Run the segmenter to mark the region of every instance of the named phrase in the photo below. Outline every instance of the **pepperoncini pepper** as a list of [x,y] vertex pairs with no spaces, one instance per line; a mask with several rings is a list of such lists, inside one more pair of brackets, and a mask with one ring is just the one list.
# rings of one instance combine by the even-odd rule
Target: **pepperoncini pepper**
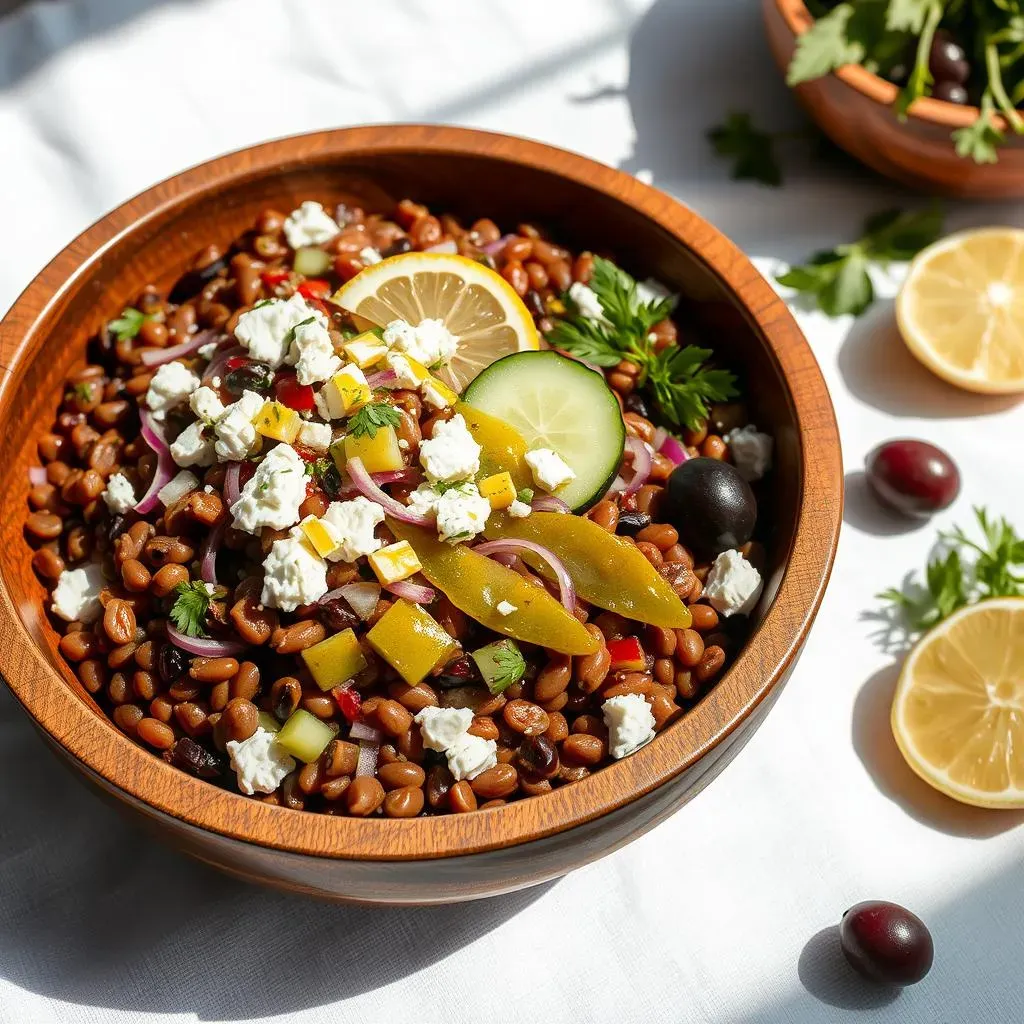
[[533,487],[532,473],[524,458],[528,448],[521,435],[509,424],[460,401],[455,405],[455,412],[462,415],[470,433],[482,449],[480,455],[481,479],[504,471],[509,472],[517,490]]

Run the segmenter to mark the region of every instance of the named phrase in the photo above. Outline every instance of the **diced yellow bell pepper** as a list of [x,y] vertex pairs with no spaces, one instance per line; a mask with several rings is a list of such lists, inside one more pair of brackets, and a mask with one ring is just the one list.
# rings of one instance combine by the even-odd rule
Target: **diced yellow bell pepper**
[[458,394],[441,380],[432,377],[422,383],[421,391],[424,401],[429,405],[435,408],[442,409],[450,407],[458,401]]
[[373,650],[392,666],[411,687],[417,685],[435,668],[458,650],[458,643],[420,606],[400,599],[387,611],[368,633],[366,638]]
[[256,431],[263,436],[290,444],[295,440],[302,425],[302,419],[296,411],[278,402],[267,400],[253,421]]
[[341,539],[331,525],[313,516],[308,516],[299,524],[306,538],[317,554],[324,558],[335,551],[341,543]]
[[408,578],[420,571],[421,567],[415,552],[407,541],[399,541],[370,554],[368,560],[380,583],[385,586]]
[[344,351],[350,361],[360,368],[365,369],[382,360],[388,354],[388,348],[377,335],[371,332],[364,332],[343,345]]
[[398,376],[401,386],[415,390],[431,377],[430,372],[424,365],[404,353],[392,352],[387,358],[387,362],[390,368],[395,371]]
[[519,432],[506,422],[459,401],[454,410],[463,416],[468,429],[474,439],[481,447],[480,464],[482,473],[487,476],[505,471],[510,473],[516,490],[533,487],[532,473],[524,458],[528,447]]
[[372,399],[372,394],[362,370],[352,364],[346,364],[322,388],[320,394],[332,418],[338,418],[352,414]]
[[326,639],[302,651],[301,655],[314,680],[321,689],[326,691],[351,679],[368,666],[354,631],[349,628]]
[[478,486],[479,492],[482,496],[488,499],[492,509],[499,510],[508,508],[517,497],[517,492],[510,473],[506,471],[488,477],[480,482]]
[[349,435],[331,445],[330,451],[339,471],[344,471],[347,460],[356,457],[360,458],[369,473],[384,472],[403,469],[404,465],[396,431],[392,426],[385,426],[377,429],[372,437],[368,435],[357,436]]

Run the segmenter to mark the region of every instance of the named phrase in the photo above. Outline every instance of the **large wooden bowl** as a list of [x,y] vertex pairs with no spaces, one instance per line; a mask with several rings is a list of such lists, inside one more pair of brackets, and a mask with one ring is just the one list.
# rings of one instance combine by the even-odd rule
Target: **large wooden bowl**
[[[225,156],[167,180],[116,209],[74,241],[34,280],[0,324],[0,459],[6,483],[0,501],[0,673],[51,745],[90,780],[169,842],[210,863],[251,879],[332,898],[387,903],[447,902],[510,891],[550,879],[622,846],[671,813],[719,773],[764,716],[790,670],[818,608],[831,567],[841,518],[842,476],[839,443],[830,400],[815,360],[788,311],[743,255],[715,229],[672,199],[625,174],[566,152],[524,140],[468,130],[421,126],[352,128],[285,139]],[[641,751],[574,785],[487,812],[412,820],[354,819],[296,812],[254,801],[191,778],[130,741],[106,718],[59,656],[22,530],[36,438],[50,424],[67,372],[82,362],[86,339],[150,282],[168,285],[182,273],[192,254],[210,242],[228,243],[267,205],[289,210],[302,198],[357,201],[372,208],[406,195],[472,217],[487,215],[507,226],[526,220],[548,225],[568,244],[613,250],[630,268],[669,283],[687,296],[686,318],[703,322],[712,342],[746,377],[757,422],[777,437],[775,484],[762,506],[770,524],[767,612],[730,670],[698,706]]]
[[[795,86],[794,93],[819,127],[840,147],[881,174],[926,193],[967,198],[1003,198],[1024,196],[1024,136],[1015,135],[1000,116],[995,121],[1007,132],[997,163],[980,165],[956,155],[950,132],[975,122],[979,109],[923,97],[913,103],[904,122],[899,120],[892,109],[899,92],[898,87],[858,65],[847,65],[824,77]],[[768,41],[776,63],[785,75],[798,37],[815,21],[803,0],[762,0]]]

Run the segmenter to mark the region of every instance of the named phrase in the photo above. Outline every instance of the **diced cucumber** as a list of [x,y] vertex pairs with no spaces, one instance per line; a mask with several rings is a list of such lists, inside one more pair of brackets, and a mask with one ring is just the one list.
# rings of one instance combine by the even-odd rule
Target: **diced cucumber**
[[327,724],[303,709],[296,709],[277,733],[277,743],[291,755],[303,762],[310,763],[316,760],[336,734]]
[[280,730],[281,725],[275,717],[268,712],[260,711],[258,715],[258,722],[260,727],[269,732],[276,733]]
[[584,364],[551,351],[531,351],[511,354],[495,362],[476,377],[463,395],[464,402],[508,423],[522,435],[530,449],[549,448],[560,454],[577,476],[555,493],[574,510],[583,511],[602,498],[618,472],[624,451],[625,428],[618,402],[601,373],[588,369]]
[[327,271],[332,262],[330,255],[322,249],[315,247],[301,247],[296,250],[293,265],[295,272],[307,277],[315,277]]
[[503,639],[471,652],[471,656],[481,674],[485,683],[492,694],[497,695],[522,678],[525,672],[525,661],[516,643],[510,639]]

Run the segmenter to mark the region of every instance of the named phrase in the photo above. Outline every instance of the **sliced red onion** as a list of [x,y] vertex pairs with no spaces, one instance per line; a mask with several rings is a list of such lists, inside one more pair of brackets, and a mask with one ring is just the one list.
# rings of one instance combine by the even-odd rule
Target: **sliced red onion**
[[435,520],[433,516],[417,514],[383,491],[375,482],[364,466],[360,458],[357,457],[347,460],[346,469],[356,489],[365,497],[379,504],[387,514],[400,521],[421,526],[431,526]]
[[350,738],[360,741],[365,741],[373,743],[379,743],[382,738],[382,734],[380,730],[370,726],[363,721],[357,720],[351,724],[350,731]]
[[415,467],[407,467],[401,470],[385,471],[371,474],[371,478],[377,485],[382,486],[394,483],[411,484],[419,484],[424,480],[422,470]]
[[217,340],[221,333],[213,329],[208,329],[203,331],[199,331],[186,342],[169,348],[142,350],[140,358],[141,362],[148,367],[155,367],[192,354],[205,345]]
[[383,589],[396,596],[417,604],[428,604],[434,601],[437,593],[430,587],[404,580],[386,585]]
[[239,345],[229,345],[225,348],[223,344],[208,365],[202,376],[203,383],[207,384],[215,378],[222,376],[226,368],[227,361],[234,356],[246,354],[246,350]]
[[622,493],[626,489],[626,484],[620,475],[616,477],[603,497],[608,498],[612,498]]
[[381,589],[378,583],[372,582],[350,583],[333,593],[347,602],[352,609],[363,621],[367,621],[375,610],[380,597]]
[[625,444],[626,448],[633,453],[633,474],[624,492],[626,496],[633,494],[646,482],[650,475],[652,464],[651,452],[641,439],[634,437],[627,437]]
[[213,585],[217,584],[216,573],[216,559],[227,525],[227,519],[225,518],[209,532],[203,544],[200,568],[200,577],[206,583]]
[[481,251],[491,256],[497,255],[510,239],[516,237],[510,234],[506,234],[497,240],[493,242],[488,243],[481,247]]
[[531,502],[531,506],[534,511],[540,511],[560,513],[571,513],[571,510],[567,503],[555,496],[551,495],[543,495],[536,498]]
[[380,743],[363,740],[359,744],[359,751],[355,776],[375,776],[380,748]]
[[177,468],[171,456],[167,442],[157,427],[150,411],[143,409],[140,414],[141,418],[141,433],[143,438],[157,456],[157,463],[152,480],[146,492],[133,508],[140,514],[147,514],[157,505],[159,492],[173,477]]
[[455,239],[451,239],[438,243],[423,250],[426,253],[452,254],[458,254],[458,247]]
[[661,444],[655,446],[659,454],[663,455],[669,459],[677,466],[688,460],[690,456],[681,441],[671,435],[667,435]]
[[655,451],[660,451],[661,447],[669,435],[667,430],[662,427],[658,427],[655,431],[652,439],[651,444]]
[[392,369],[387,369],[372,374],[366,378],[367,384],[371,390],[391,385],[397,381],[397,373]]
[[235,655],[243,652],[247,649],[247,645],[238,641],[218,640],[210,638],[196,638],[188,636],[177,629],[172,623],[168,621],[166,627],[168,637],[174,645],[187,652],[195,655],[207,657],[226,657]]
[[47,472],[45,468],[41,466],[30,466],[28,472],[29,481],[32,486],[37,486],[48,482]]
[[240,498],[240,480],[241,462],[235,461],[229,463],[225,474],[223,491],[225,502],[229,508],[235,504]]
[[545,561],[553,572],[558,582],[560,601],[571,614],[575,607],[575,590],[571,579],[561,560],[550,550],[534,542],[517,539],[504,539],[484,543],[476,546],[473,550],[480,554],[487,555],[510,552],[517,554],[521,551],[529,551]]

